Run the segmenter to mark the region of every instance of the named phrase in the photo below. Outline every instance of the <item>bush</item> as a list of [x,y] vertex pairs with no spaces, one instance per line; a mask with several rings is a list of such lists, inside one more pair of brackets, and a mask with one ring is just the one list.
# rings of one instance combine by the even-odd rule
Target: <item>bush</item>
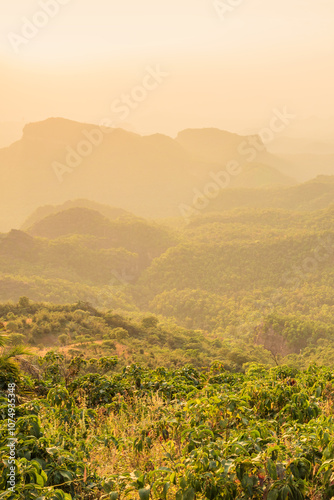
[[149,316],[142,319],[142,325],[145,329],[150,328],[154,328],[158,325],[159,321],[155,316]]
[[120,341],[129,337],[129,335],[128,331],[123,328],[119,327],[112,330],[112,337]]
[[62,346],[63,346],[67,345],[69,340],[69,336],[65,334],[61,334],[58,338],[59,341]]
[[103,347],[106,347],[110,349],[116,349],[116,347],[113,341],[111,340],[106,340],[102,343]]
[[13,334],[9,335],[9,343],[13,346],[15,346],[23,344],[25,340],[25,335],[18,333],[11,333]]
[[13,321],[9,321],[6,326],[6,329],[9,331],[13,332],[17,330],[18,329],[18,325]]

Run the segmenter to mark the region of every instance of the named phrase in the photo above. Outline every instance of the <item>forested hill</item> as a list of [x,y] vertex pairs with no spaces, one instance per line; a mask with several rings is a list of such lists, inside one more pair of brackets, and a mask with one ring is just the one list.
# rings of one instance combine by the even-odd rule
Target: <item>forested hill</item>
[[267,209],[241,208],[233,210],[198,214],[187,222],[183,218],[154,222],[145,220],[127,213],[111,211],[109,218],[105,206],[102,213],[98,210],[80,206],[53,210],[42,219],[35,215],[33,224],[25,231],[14,230],[0,236],[0,301],[17,301],[23,295],[31,300],[61,304],[81,301],[99,308],[117,311],[121,314],[140,313],[155,314],[162,318],[176,322],[180,327],[198,330],[225,340],[229,339],[262,344],[274,351],[274,356],[294,356],[303,352],[307,359],[320,356],[327,360],[331,359],[333,337],[334,233],[333,229],[334,205],[315,211],[301,211],[271,208]]

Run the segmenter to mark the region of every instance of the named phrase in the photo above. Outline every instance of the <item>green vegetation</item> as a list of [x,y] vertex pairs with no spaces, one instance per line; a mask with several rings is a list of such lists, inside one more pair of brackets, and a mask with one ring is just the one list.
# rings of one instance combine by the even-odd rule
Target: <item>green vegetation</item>
[[23,339],[25,344],[36,353],[42,353],[47,349],[56,349],[60,352],[71,355],[74,351],[78,354],[86,356],[102,356],[106,353],[117,355],[119,367],[124,367],[130,364],[144,364],[149,368],[153,369],[163,365],[168,368],[181,367],[187,364],[193,364],[196,368],[207,367],[215,360],[223,361],[231,371],[241,371],[245,362],[271,362],[271,354],[262,347],[252,345],[252,340],[247,338],[225,339],[221,336],[198,330],[193,330],[179,326],[173,321],[146,314],[131,312],[126,316],[111,310],[102,312],[85,303],[60,306],[42,303],[31,303],[23,296],[17,304],[0,304],[0,326],[9,344],[14,347]]
[[[304,372],[284,365],[269,369],[260,364],[248,363],[242,373],[233,373],[217,362],[207,368],[197,369],[188,364],[174,370],[160,367],[153,370],[137,364],[121,367],[117,356],[85,357],[79,354],[69,358],[60,352],[51,351],[26,363],[24,372],[18,370],[8,371],[6,382],[1,381],[0,499],[58,499],[67,500],[124,499],[209,500],[258,499],[330,500],[333,496],[334,430],[333,416],[334,402],[334,376],[330,369],[311,366]],[[16,418],[17,459],[15,468],[16,496],[6,488],[9,465],[6,389],[15,382],[17,399]],[[156,321],[145,319],[146,327],[156,327]],[[85,316],[85,311],[77,312],[77,316]]]
[[[132,312],[127,315],[110,310],[100,311],[85,303],[57,305],[33,302],[22,296],[17,304],[8,303],[0,306],[0,325],[3,335],[0,359],[1,435],[0,497],[7,500],[60,499],[65,500],[126,499],[179,500],[224,499],[268,499],[329,500],[333,497],[334,425],[333,330],[331,324],[331,308],[323,308],[322,320],[329,319],[328,325],[301,319],[270,314],[249,333],[242,328],[233,328],[229,324],[236,313],[227,303],[224,315],[230,314],[225,331],[190,330],[160,316]],[[17,402],[16,417],[17,460],[15,468],[16,496],[11,493],[6,483],[9,470],[7,392],[8,383],[16,385]],[[202,296],[189,291],[186,298],[193,310],[197,303],[204,312],[212,302],[211,317],[215,317],[215,296],[202,292]],[[23,337],[30,354],[17,344]],[[329,367],[318,367],[315,360]],[[185,300],[175,295],[175,302]],[[318,297],[319,304],[327,297]]]
[[[126,341],[139,358],[130,361],[141,364],[140,350],[155,351],[153,368],[170,362],[168,349],[182,349],[173,354],[177,367],[181,363],[190,363],[197,367],[206,366],[214,359],[237,365],[239,370],[243,363],[252,361],[269,362],[268,357],[275,363],[289,362],[304,370],[314,361],[331,367],[333,361],[334,339],[333,295],[334,211],[332,205],[325,209],[309,212],[268,209],[239,210],[195,216],[189,223],[168,221],[169,225],[148,222],[126,214],[109,219],[97,211],[84,207],[72,207],[35,222],[29,232],[13,231],[0,238],[0,300],[17,302],[23,295],[34,301],[50,303],[39,307],[47,311],[43,334],[38,318],[30,317],[33,326],[12,325],[12,342],[19,342],[17,335],[25,335],[25,343],[72,344],[75,334],[96,336],[99,341],[108,341],[99,330],[91,332],[77,325],[72,318],[53,321],[54,317],[62,314],[62,304],[84,303],[99,309],[100,318],[110,311],[140,323],[142,316],[156,314],[159,319],[159,333],[146,330],[130,335]],[[231,349],[243,352],[240,357],[230,358]],[[24,311],[13,312],[24,322]],[[189,336],[195,338],[188,342],[180,339]],[[263,345],[267,352],[258,352]]]

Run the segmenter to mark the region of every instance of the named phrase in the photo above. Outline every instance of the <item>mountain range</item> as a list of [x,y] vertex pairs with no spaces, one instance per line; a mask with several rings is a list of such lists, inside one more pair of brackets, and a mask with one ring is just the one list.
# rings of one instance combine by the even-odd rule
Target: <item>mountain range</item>
[[[240,145],[247,143],[248,137],[214,129],[184,130],[175,139],[159,134],[144,137],[121,129],[99,128],[95,125],[75,122],[59,118],[51,118],[42,122],[32,123],[25,126],[22,138],[8,147],[0,149],[0,172],[2,187],[0,218],[0,230],[4,231],[21,226],[28,215],[41,206],[59,204],[75,199],[82,198],[121,208],[141,216],[154,218],[180,215],[179,204],[191,202],[194,189],[201,189],[208,181],[210,174],[221,171],[229,161],[236,161],[245,166],[245,172],[232,179],[229,187],[261,187],[271,185],[292,185],[297,181],[288,173],[289,164],[262,148],[256,158],[249,162],[246,155],[240,153]],[[285,174],[277,168],[284,165]]]

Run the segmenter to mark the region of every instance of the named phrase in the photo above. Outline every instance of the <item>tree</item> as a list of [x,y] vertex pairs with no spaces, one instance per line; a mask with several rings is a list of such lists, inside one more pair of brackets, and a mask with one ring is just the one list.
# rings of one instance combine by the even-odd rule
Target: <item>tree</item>
[[159,321],[155,316],[148,316],[142,319],[142,325],[145,329],[148,328],[154,328],[158,325]]
[[256,335],[255,341],[258,345],[262,345],[268,351],[269,351],[274,361],[277,366],[279,365],[279,359],[291,353],[291,351],[288,346],[287,342],[282,334],[275,332],[273,328],[269,327],[270,328],[259,328]]
[[18,302],[18,305],[23,308],[28,308],[30,306],[30,302],[28,298],[24,296],[22,298],[21,296]]
[[123,328],[120,327],[118,328],[113,329],[112,333],[112,337],[119,341],[123,340],[129,337],[129,334],[127,330]]

